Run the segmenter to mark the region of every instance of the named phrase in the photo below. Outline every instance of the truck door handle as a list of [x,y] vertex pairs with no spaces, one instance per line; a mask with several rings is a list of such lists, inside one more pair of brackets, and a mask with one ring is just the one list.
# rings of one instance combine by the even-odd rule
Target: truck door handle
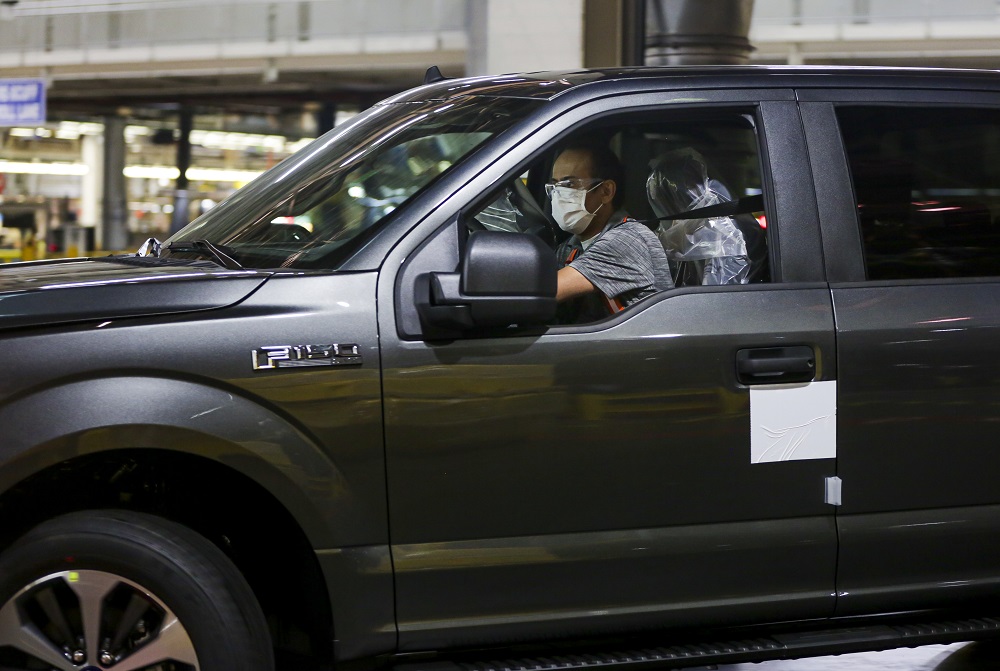
[[759,384],[771,384],[801,382],[807,382],[815,379],[816,369],[815,354],[811,346],[789,346],[787,347],[755,348],[738,350],[736,358],[737,376],[739,382],[746,385]]

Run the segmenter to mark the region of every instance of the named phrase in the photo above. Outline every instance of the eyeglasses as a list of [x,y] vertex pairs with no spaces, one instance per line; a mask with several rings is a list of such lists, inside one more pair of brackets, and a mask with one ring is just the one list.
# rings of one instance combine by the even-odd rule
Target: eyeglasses
[[584,178],[570,178],[554,182],[551,181],[545,184],[545,188],[546,196],[551,199],[553,191],[557,187],[588,191],[588,192],[606,180],[602,178],[582,179]]

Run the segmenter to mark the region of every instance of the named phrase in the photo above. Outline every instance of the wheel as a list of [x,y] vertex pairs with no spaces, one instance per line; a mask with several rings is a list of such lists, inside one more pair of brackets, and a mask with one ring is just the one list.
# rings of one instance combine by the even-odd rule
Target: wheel
[[87,671],[169,671],[214,670],[271,671],[275,667],[266,621],[249,585],[228,558],[207,539],[176,523],[148,514],[113,510],[70,513],[39,524],[0,556],[0,669]]

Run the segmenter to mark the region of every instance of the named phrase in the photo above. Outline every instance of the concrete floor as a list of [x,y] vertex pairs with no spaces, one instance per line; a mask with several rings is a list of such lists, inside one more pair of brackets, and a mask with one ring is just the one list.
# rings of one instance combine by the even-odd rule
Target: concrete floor
[[903,649],[879,652],[853,654],[797,660],[786,660],[753,664],[722,665],[718,667],[719,671],[1000,671],[1000,642],[987,643],[964,643],[948,645],[933,645],[912,649]]

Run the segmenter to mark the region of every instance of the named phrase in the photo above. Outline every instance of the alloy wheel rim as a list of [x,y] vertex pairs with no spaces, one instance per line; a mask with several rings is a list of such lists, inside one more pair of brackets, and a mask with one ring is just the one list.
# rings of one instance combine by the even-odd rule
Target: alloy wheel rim
[[199,671],[199,664],[191,638],[177,616],[152,591],[117,574],[96,570],[54,572],[21,589],[0,608],[0,664],[6,668],[35,669],[38,661],[60,671]]

